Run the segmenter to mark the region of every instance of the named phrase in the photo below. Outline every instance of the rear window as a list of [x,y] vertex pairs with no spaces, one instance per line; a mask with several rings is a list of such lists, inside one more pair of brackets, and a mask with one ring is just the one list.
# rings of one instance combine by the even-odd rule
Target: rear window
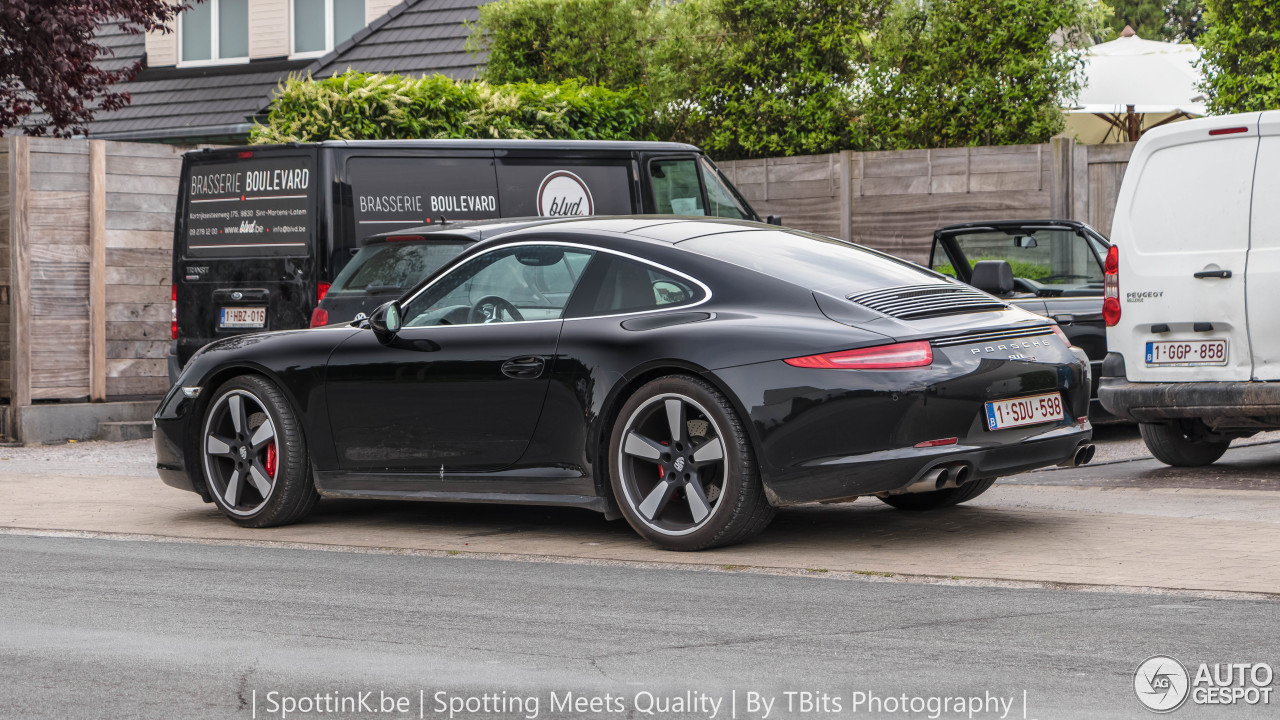
[[803,287],[835,295],[843,295],[868,287],[892,287],[941,282],[936,276],[911,263],[886,256],[843,241],[804,233],[780,231],[745,231],[711,235],[692,239],[679,243],[679,247],[766,274]]
[[227,162],[193,164],[186,180],[185,256],[192,258],[302,256],[309,254],[316,176],[312,157],[304,156],[274,156]]
[[331,292],[351,292],[403,290],[412,287],[461,253],[469,243],[461,242],[408,243],[396,242],[383,242],[366,246],[359,251],[334,281]]

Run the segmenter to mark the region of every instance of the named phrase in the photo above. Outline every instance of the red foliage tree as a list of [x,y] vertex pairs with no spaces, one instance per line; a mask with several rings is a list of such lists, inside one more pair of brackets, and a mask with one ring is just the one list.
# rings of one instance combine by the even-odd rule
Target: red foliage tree
[[141,61],[111,72],[98,67],[94,62],[114,53],[94,40],[101,25],[115,24],[130,35],[154,30],[165,32],[178,13],[190,5],[162,0],[1,0],[0,5],[0,135],[20,124],[38,108],[44,114],[22,128],[27,134],[66,137],[83,133],[96,112],[119,109],[129,103],[129,94],[109,90],[112,84],[133,78],[141,68]]

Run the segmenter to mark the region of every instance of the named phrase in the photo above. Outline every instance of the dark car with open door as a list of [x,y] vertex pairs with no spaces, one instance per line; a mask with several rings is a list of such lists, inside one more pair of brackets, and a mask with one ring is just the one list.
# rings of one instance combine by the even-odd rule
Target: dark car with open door
[[1083,349],[1090,360],[1092,375],[1091,413],[1097,419],[1107,420],[1112,418],[1097,402],[1097,384],[1103,360],[1107,353],[1105,327],[1102,314],[1104,264],[1110,244],[1108,239],[1084,223],[1070,220],[1006,220],[948,225],[935,230],[928,267],[1003,299],[1014,305],[1055,320],[1073,344]]

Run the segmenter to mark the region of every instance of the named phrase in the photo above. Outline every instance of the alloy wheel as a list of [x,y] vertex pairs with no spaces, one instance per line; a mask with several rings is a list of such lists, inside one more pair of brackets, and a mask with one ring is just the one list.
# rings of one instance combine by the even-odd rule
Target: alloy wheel
[[235,389],[219,397],[207,415],[203,436],[203,456],[205,472],[210,492],[218,497],[220,505],[229,512],[238,515],[252,515],[266,504],[276,484],[279,454],[275,426],[262,400],[247,391]]
[[635,410],[627,420],[617,461],[625,500],[644,524],[657,532],[668,535],[685,535],[703,527],[720,507],[728,477],[725,447],[720,430],[705,409],[689,397],[674,393],[666,393],[651,398]]

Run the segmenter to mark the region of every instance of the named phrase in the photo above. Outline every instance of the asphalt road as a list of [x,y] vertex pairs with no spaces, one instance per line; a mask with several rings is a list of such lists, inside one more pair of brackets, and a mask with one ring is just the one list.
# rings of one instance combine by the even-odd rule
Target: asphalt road
[[[1264,661],[1276,666],[1280,616],[1275,602],[1195,599],[1174,596],[922,585],[621,566],[548,564],[421,556],[0,535],[0,718],[177,718],[282,717],[289,698],[321,696],[321,703],[363,696],[369,707],[406,697],[404,713],[293,712],[286,717],[419,717],[450,717],[437,706],[495,693],[507,711],[458,712],[453,718],[593,717],[600,718],[733,717],[763,717],[747,710],[750,691],[775,700],[769,717],[931,717],[931,713],[888,712],[887,697],[984,697],[978,712],[939,713],[933,717],[1149,718],[1133,694],[1133,670],[1148,656],[1167,653],[1188,665]],[[1176,718],[1275,717],[1271,707],[1184,707]],[[553,710],[551,694],[600,699],[599,711]],[[827,693],[826,712],[801,713],[802,692]],[[538,699],[538,713],[511,711],[517,697]],[[698,703],[695,712],[663,711],[676,697]],[[871,696],[881,698],[880,713],[867,710]],[[986,697],[1010,702],[996,711]]]

